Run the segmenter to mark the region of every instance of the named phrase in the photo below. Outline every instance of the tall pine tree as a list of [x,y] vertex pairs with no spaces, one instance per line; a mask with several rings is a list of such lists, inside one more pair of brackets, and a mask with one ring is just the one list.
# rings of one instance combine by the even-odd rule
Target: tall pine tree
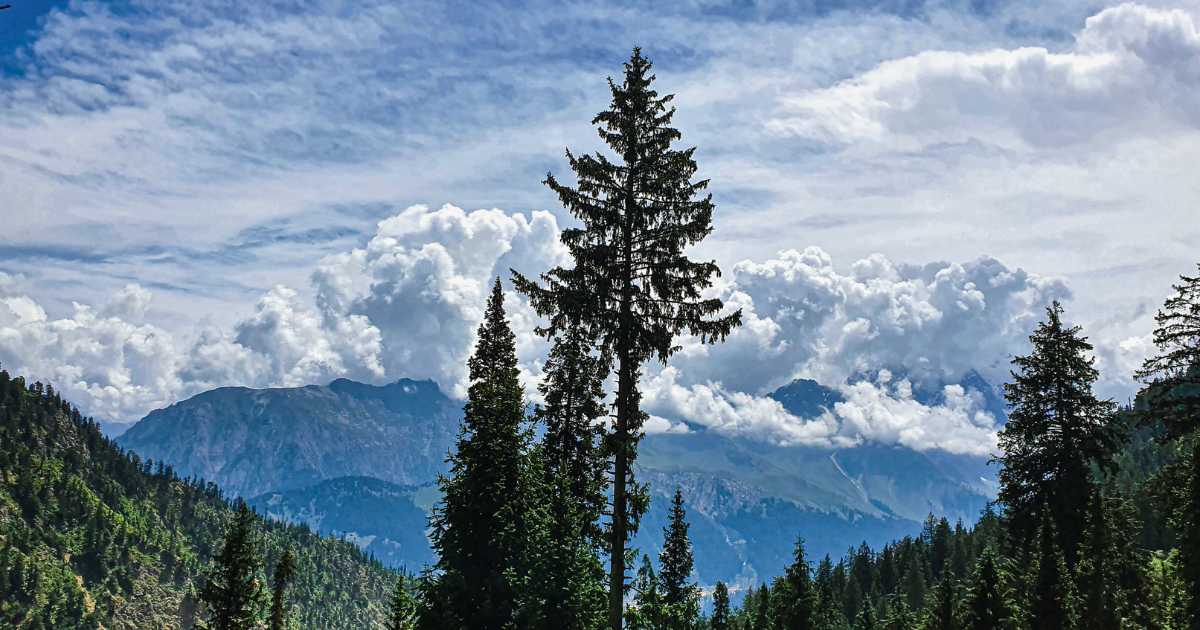
[[784,575],[775,581],[772,591],[772,595],[775,601],[774,605],[776,625],[780,630],[808,630],[816,627],[818,600],[816,589],[812,581],[811,568],[806,558],[803,538],[798,538],[794,546],[793,561],[785,570]]
[[289,611],[286,601],[286,590],[295,576],[295,559],[291,549],[286,549],[277,563],[272,576],[272,602],[270,616],[270,630],[285,630]]
[[733,622],[732,618],[730,597],[727,585],[722,581],[718,581],[715,586],[713,594],[713,612],[709,621],[709,626],[710,630],[733,630]]
[[1038,534],[1038,552],[1028,610],[1029,624],[1034,630],[1071,630],[1076,628],[1076,602],[1071,579],[1054,529],[1053,520],[1049,512],[1043,512],[1044,516]]
[[990,548],[985,549],[977,564],[973,581],[966,598],[964,614],[964,629],[969,630],[994,630],[1014,626],[1014,611],[1000,568],[1000,562],[994,549]]
[[1187,604],[1187,617],[1190,630],[1200,630],[1200,594],[1200,560],[1200,272],[1195,276],[1180,275],[1180,284],[1173,285],[1174,293],[1157,313],[1153,339],[1157,352],[1145,361],[1137,375],[1147,386],[1139,393],[1138,402],[1145,423],[1164,426],[1167,439],[1177,443],[1185,456],[1179,464],[1171,466],[1161,472],[1168,484],[1188,491],[1173,493],[1179,498],[1172,507],[1176,515],[1176,525],[1180,533],[1180,561],[1182,578],[1192,596]]
[[468,362],[470,383],[456,450],[449,458],[450,473],[438,479],[443,498],[431,517],[432,543],[439,556],[431,603],[430,624],[473,629],[506,627],[520,622],[532,564],[537,557],[532,538],[543,524],[530,522],[543,493],[537,492],[541,471],[534,470],[529,455],[531,436],[524,423],[525,399],[519,380],[514,337],[504,311],[502,286],[497,278],[490,295],[474,352]]
[[263,586],[259,576],[261,564],[254,526],[255,515],[245,502],[239,500],[233,521],[227,532],[213,568],[200,592],[200,598],[208,605],[210,612],[209,619],[205,627],[209,630],[251,630],[257,627],[260,621],[263,602]]
[[651,64],[636,48],[626,65],[622,83],[610,82],[611,106],[593,118],[601,138],[618,158],[614,162],[602,153],[577,157],[568,151],[566,156],[578,182],[575,188],[562,184],[550,174],[545,182],[583,226],[564,230],[561,239],[574,258],[574,268],[553,268],[542,276],[543,285],[515,274],[516,287],[529,296],[532,306],[550,322],[541,332],[551,336],[577,322],[615,356],[617,376],[614,423],[604,445],[612,461],[612,501],[609,534],[609,622],[612,630],[620,630],[625,589],[625,548],[645,507],[645,493],[631,473],[645,418],[637,385],[642,365],[653,357],[665,362],[678,348],[674,340],[679,333],[690,333],[704,343],[720,341],[740,322],[740,311],[722,316],[722,300],[700,296],[720,272],[715,262],[694,262],[684,252],[710,234],[713,207],[706,180],[691,181],[697,169],[692,149],[677,149],[672,146],[682,136],[670,126],[674,111],[671,95],[661,96],[652,88]]
[[660,570],[659,577],[662,595],[664,630],[691,630],[698,626],[700,615],[700,589],[691,579],[694,561],[692,546],[688,534],[689,525],[687,521],[681,490],[677,488],[673,497],[668,525],[664,529],[664,544],[659,559]]
[[414,630],[416,626],[417,608],[417,602],[409,591],[407,583],[407,576],[401,575],[396,580],[391,600],[389,604],[389,611],[386,630]]
[[1097,399],[1091,389],[1098,377],[1091,346],[1078,328],[1062,323],[1062,306],[1055,301],[1047,310],[1047,321],[1040,324],[1031,336],[1032,354],[1013,358],[1012,382],[1005,385],[1005,396],[1010,407],[1009,420],[1000,434],[999,445],[1002,450],[999,500],[1005,505],[1008,531],[1014,545],[1025,548],[1034,538],[1045,507],[1049,509],[1068,565],[1073,567],[1086,522],[1087,502],[1095,488],[1092,467],[1108,468],[1117,439],[1110,425],[1116,406],[1110,401]]

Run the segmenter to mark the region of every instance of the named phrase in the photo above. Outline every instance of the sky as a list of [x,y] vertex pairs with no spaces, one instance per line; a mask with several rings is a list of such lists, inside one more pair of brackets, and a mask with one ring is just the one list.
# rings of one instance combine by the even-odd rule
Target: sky
[[[465,393],[465,366],[490,280],[512,268],[532,275],[569,260],[556,235],[573,221],[541,182],[548,173],[571,180],[563,153],[601,150],[590,118],[608,104],[607,84],[636,44],[654,63],[659,91],[676,94],[676,122],[715,198],[714,233],[691,253],[717,262],[725,272],[713,293],[745,313],[745,325],[720,347],[685,339],[670,365],[648,365],[642,382],[651,431],[715,430],[785,444],[848,446],[866,441],[977,454],[994,450],[997,422],[976,391],[957,385],[972,370],[998,385],[1048,303],[1057,298],[1095,344],[1101,395],[1125,401],[1137,389],[1131,374],[1149,350],[1153,315],[1175,278],[1200,262],[1200,2],[947,1],[643,2],[101,2],[14,0],[0,16],[0,366],[53,384],[86,412],[109,421],[134,421],[153,410],[217,385],[296,386],[347,377],[380,384],[403,377],[432,379],[453,396]],[[839,388],[847,401],[817,418],[795,418],[764,394],[800,376]],[[538,321],[519,295],[507,296],[525,381],[532,395],[548,345],[532,333]]]

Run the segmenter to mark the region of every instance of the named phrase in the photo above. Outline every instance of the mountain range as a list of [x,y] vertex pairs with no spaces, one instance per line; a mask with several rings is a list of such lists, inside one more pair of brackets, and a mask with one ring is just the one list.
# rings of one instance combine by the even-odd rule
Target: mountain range
[[[169,463],[181,474],[213,480],[228,492],[248,498],[260,513],[344,537],[387,564],[415,571],[433,559],[425,534],[425,519],[438,497],[434,483],[456,438],[462,407],[431,382],[404,379],[381,387],[340,379],[325,386],[265,389],[219,388],[150,413],[118,438],[118,443],[146,458]],[[995,492],[995,469],[982,457],[868,444],[842,449],[773,446],[750,438],[729,436],[697,427],[687,433],[648,434],[639,449],[638,476],[651,484],[652,504],[632,545],[652,557],[658,552],[670,494],[679,486],[687,500],[698,578],[707,585],[721,579],[739,588],[780,573],[789,560],[796,536],[804,536],[811,556],[838,555],[864,541],[874,546],[918,530],[928,513],[972,522]],[[813,417],[841,400],[839,392],[810,380],[797,380],[770,394],[790,412],[801,417]],[[975,373],[962,382],[982,395],[988,408],[1003,410],[993,389]],[[936,403],[936,389],[913,396]]]

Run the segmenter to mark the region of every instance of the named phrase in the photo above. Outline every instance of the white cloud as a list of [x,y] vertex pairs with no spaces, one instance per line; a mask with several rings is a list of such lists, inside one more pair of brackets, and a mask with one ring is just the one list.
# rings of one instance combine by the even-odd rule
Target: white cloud
[[838,272],[831,257],[818,247],[802,250],[786,250],[771,260],[740,262],[733,267],[725,293],[731,306],[742,306],[747,324],[736,331],[725,344],[709,347],[689,344],[677,363],[692,377],[718,381],[735,390],[763,393],[801,375],[834,385],[858,374],[886,368],[902,372],[912,380],[935,385],[960,379],[971,370],[977,370],[995,384],[1007,375],[1008,359],[1026,347],[1026,338],[1048,303],[1070,295],[1062,281],[1035,276],[987,257],[966,263],[931,263],[921,266],[896,264],[879,254],[852,263],[849,273]]
[[1166,133],[1181,127],[1195,128],[1200,121],[1200,35],[1196,18],[1182,10],[1155,9],[1132,3],[1105,9],[1088,18],[1073,47],[1059,53],[1040,46],[972,52],[933,50],[884,62],[868,72],[828,88],[814,89],[784,100],[783,111],[771,124],[776,131],[836,143],[867,142],[914,149],[942,143],[983,142],[1012,149],[1035,147],[1061,148],[1085,142],[1103,142]]

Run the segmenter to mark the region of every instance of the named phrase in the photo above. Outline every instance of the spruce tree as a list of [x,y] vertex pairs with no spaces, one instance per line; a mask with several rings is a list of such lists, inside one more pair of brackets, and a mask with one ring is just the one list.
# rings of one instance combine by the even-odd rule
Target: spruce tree
[[1042,629],[1071,630],[1076,628],[1076,615],[1075,598],[1069,573],[1054,530],[1053,519],[1046,511],[1038,535],[1038,552],[1035,576],[1028,606],[1028,614],[1031,627],[1038,630]]
[[728,589],[726,585],[723,581],[718,581],[715,586],[713,596],[713,612],[709,621],[709,626],[710,630],[733,630],[730,599]]
[[1066,326],[1061,319],[1063,308],[1056,301],[1047,310],[1047,321],[1040,324],[1031,336],[1032,354],[1013,358],[1012,382],[1005,385],[1005,396],[1010,408],[1009,421],[1000,433],[999,444],[1002,450],[999,500],[1005,505],[1009,536],[1017,547],[1027,546],[1036,534],[1043,508],[1049,508],[1068,565],[1073,567],[1085,525],[1087,502],[1095,488],[1092,466],[1108,469],[1117,438],[1110,425],[1116,407],[1111,401],[1097,399],[1091,389],[1098,377],[1091,346],[1076,326]]
[[601,138],[618,158],[614,162],[602,153],[577,157],[568,150],[567,158],[578,184],[572,188],[549,174],[545,182],[583,226],[564,230],[560,238],[574,258],[574,268],[555,268],[542,275],[544,286],[514,273],[516,286],[550,323],[539,332],[552,336],[576,323],[582,325],[616,361],[615,421],[605,440],[605,450],[612,461],[612,501],[609,534],[609,622],[612,630],[620,630],[625,588],[625,546],[645,508],[645,492],[633,477],[632,467],[645,418],[637,385],[642,365],[653,357],[665,362],[678,348],[674,340],[679,333],[694,334],[703,344],[723,340],[740,321],[740,311],[721,316],[724,305],[720,299],[700,297],[720,272],[715,262],[694,262],[684,251],[710,234],[713,205],[705,181],[691,181],[697,169],[692,150],[671,147],[681,136],[670,124],[674,113],[670,95],[660,96],[652,87],[651,63],[635,48],[620,84],[610,80],[611,106],[593,118]]
[[668,525],[664,529],[664,545],[659,557],[659,578],[662,594],[664,630],[688,630],[698,626],[700,614],[700,589],[691,579],[694,563],[692,546],[688,536],[689,525],[687,521],[681,490],[677,488],[673,497]]
[[629,630],[663,630],[664,610],[659,579],[648,556],[643,555],[641,566],[632,584],[634,595],[633,604],[625,613],[625,619]]
[[924,626],[924,630],[960,630],[961,626],[959,615],[959,597],[957,585],[951,576],[943,576],[930,595],[929,611]]
[[1076,585],[1080,600],[1080,626],[1092,630],[1120,630],[1122,626],[1122,612],[1125,607],[1121,597],[1119,576],[1115,573],[1113,536],[1129,536],[1133,532],[1114,532],[1111,527],[1111,520],[1106,510],[1104,497],[1097,490],[1090,503],[1088,525],[1080,549],[1080,557],[1076,570]]
[[969,630],[992,630],[1009,627],[1013,622],[1013,608],[1003,582],[1003,577],[1000,570],[1000,562],[993,548],[986,548],[978,561],[973,581],[966,598],[964,614],[964,629]]
[[455,452],[448,459],[450,474],[438,478],[443,497],[431,516],[432,544],[438,555],[436,584],[431,599],[439,625],[466,628],[502,628],[519,622],[536,551],[530,539],[542,524],[530,522],[533,511],[543,496],[532,487],[535,481],[529,455],[531,436],[524,424],[525,397],[519,378],[514,337],[504,311],[502,286],[497,278],[490,295],[474,352],[468,361],[470,386]]
[[288,607],[285,600],[286,596],[286,590],[295,575],[295,559],[291,549],[286,549],[277,563],[272,578],[272,602],[270,616],[270,630],[283,630],[287,627]]
[[854,626],[855,630],[878,630],[880,624],[873,606],[868,599],[864,599],[860,611],[856,617]]
[[545,426],[542,447],[547,483],[552,486],[562,479],[568,480],[569,497],[576,505],[578,524],[590,541],[601,545],[602,537],[599,520],[606,503],[605,460],[600,449],[598,422],[605,416],[604,383],[609,371],[608,356],[595,353],[590,337],[581,325],[573,324],[562,330],[555,338],[544,367],[544,376],[539,388],[544,402],[535,409],[534,419]]
[[1200,630],[1200,443],[1191,448],[1191,476],[1188,495],[1188,506],[1186,520],[1182,525],[1182,531],[1179,562],[1182,580],[1190,597],[1185,601],[1186,611],[1185,617],[1188,624],[1188,630]]
[[590,630],[602,627],[606,620],[606,597],[603,566],[596,552],[595,539],[591,536],[592,514],[585,503],[581,503],[573,493],[575,479],[568,476],[567,467],[559,467],[551,484],[543,484],[543,501],[548,507],[547,535],[540,544],[541,552],[536,575],[530,588],[538,601],[540,623],[533,624],[551,630]]
[[774,607],[776,627],[782,630],[808,630],[815,627],[818,602],[817,593],[812,581],[811,569],[805,555],[803,538],[798,538],[794,546],[793,562],[785,570],[784,576],[776,581],[772,593],[775,603]]
[[389,607],[386,630],[414,630],[416,626],[417,602],[409,591],[406,577],[402,575],[397,577]]
[[1157,352],[1146,360],[1136,376],[1146,384],[1138,397],[1138,408],[1142,411],[1143,423],[1162,426],[1166,429],[1166,439],[1177,443],[1185,456],[1180,465],[1170,467],[1160,473],[1189,491],[1179,494],[1183,500],[1175,502],[1176,525],[1180,535],[1180,566],[1183,580],[1192,596],[1186,613],[1189,630],[1200,630],[1200,594],[1200,560],[1200,272],[1195,276],[1180,275],[1180,284],[1173,285],[1174,293],[1157,313],[1153,339]]
[[244,501],[238,500],[233,521],[227,531],[221,548],[215,559],[215,566],[209,575],[200,593],[201,600],[208,605],[210,612],[209,619],[205,627],[209,630],[251,630],[257,627],[261,617],[263,586],[259,578],[260,564],[255,526],[256,516]]

